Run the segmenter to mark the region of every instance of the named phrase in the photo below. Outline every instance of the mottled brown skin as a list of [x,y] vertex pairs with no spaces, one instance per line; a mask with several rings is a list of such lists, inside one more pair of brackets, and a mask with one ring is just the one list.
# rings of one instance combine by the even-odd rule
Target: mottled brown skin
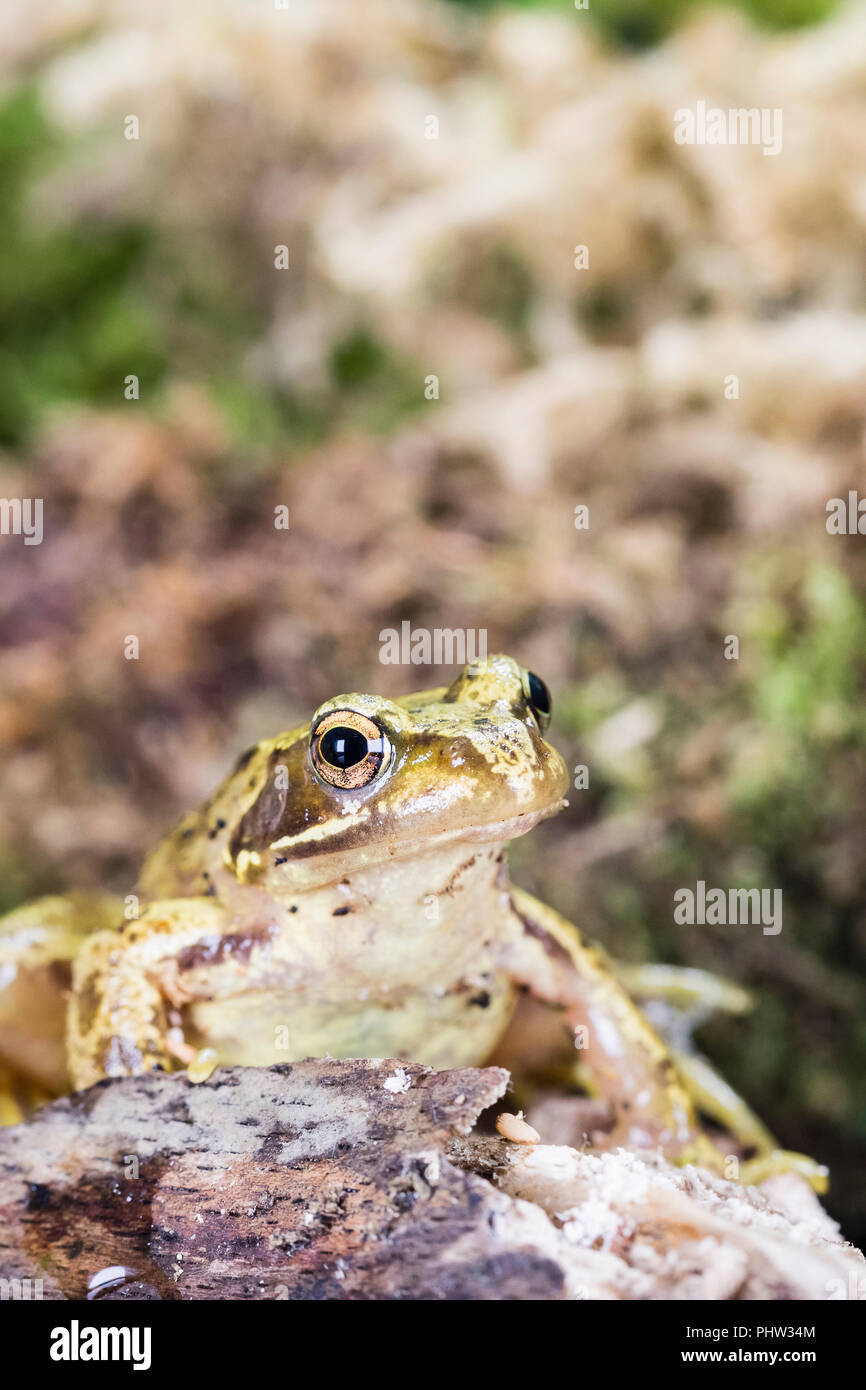
[[[490,1056],[512,1017],[518,992],[524,989],[559,1009],[559,1027],[575,1041],[574,1062],[616,1112],[612,1142],[659,1146],[680,1157],[710,1153],[672,1058],[622,987],[602,952],[584,943],[571,923],[508,882],[505,845],[563,807],[569,779],[561,756],[546,742],[527,694],[527,674],[507,656],[468,665],[451,686],[394,701],[365,694],[340,695],[319,708],[309,725],[261,742],[246,754],[206,805],[186,818],[148,858],[140,878],[141,916],[109,927],[72,913],[58,938],[60,955],[74,959],[66,1028],[69,1080],[79,1089],[100,1079],[180,1066],[208,1046],[227,1064],[265,1065],[313,1056],[402,1058],[442,1068],[481,1064]],[[373,723],[387,736],[388,756],[367,786],[347,789],[328,784],[311,756],[311,733],[336,710]],[[0,958],[9,961],[19,974],[30,968],[32,947],[21,948],[22,912],[0,922]],[[59,1062],[33,1081],[56,1086]],[[31,927],[39,920],[39,904],[22,911]],[[38,950],[50,954],[52,935],[47,930]]]

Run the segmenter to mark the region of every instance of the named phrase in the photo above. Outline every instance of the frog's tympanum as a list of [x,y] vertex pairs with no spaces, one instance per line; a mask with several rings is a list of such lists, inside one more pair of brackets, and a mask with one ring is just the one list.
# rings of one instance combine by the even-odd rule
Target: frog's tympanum
[[138,891],[141,911],[129,921],[116,899],[50,898],[18,910],[0,924],[0,1054],[7,1074],[6,1113],[23,1076],[35,1095],[85,1087],[98,1080],[184,1066],[207,1047],[225,1064],[265,1065],[309,1057],[391,1057],[443,1068],[484,1063],[495,1054],[522,992],[544,1002],[585,1089],[609,1101],[615,1119],[609,1142],[661,1148],[672,1157],[716,1163],[720,1154],[698,1127],[692,1098],[738,1135],[766,1167],[799,1165],[794,1155],[781,1156],[757,1120],[717,1077],[669,1051],[644,1018],[606,956],[557,913],[509,882],[505,846],[563,807],[570,782],[562,759],[543,737],[552,710],[546,685],[509,658],[498,656],[467,666],[451,686],[393,700],[365,694],[343,694],[324,703],[305,726],[263,741],[249,750],[208,802],[182,822],[145,862]]

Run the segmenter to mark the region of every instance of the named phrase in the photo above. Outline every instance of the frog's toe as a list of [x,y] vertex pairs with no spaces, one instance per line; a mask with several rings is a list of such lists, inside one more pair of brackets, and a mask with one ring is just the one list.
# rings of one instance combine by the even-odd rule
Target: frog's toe
[[829,1170],[810,1157],[793,1151],[772,1149],[740,1164],[739,1181],[748,1185],[757,1185],[769,1178],[786,1173],[794,1173],[801,1177],[819,1194],[827,1193],[829,1185]]
[[726,1158],[705,1133],[696,1130],[688,1143],[675,1155],[669,1155],[671,1161],[678,1166],[692,1165],[709,1171],[719,1176],[726,1176]]
[[687,1148],[681,1150],[674,1160],[678,1166],[689,1164],[702,1168],[716,1175],[743,1185],[759,1185],[768,1179],[782,1174],[793,1173],[805,1180],[818,1195],[826,1193],[829,1185],[829,1170],[810,1157],[796,1152],[776,1148],[768,1149],[747,1160],[735,1159],[731,1154],[724,1154],[705,1134],[697,1134]]
[[749,1013],[755,1003],[749,992],[736,982],[698,968],[673,966],[653,963],[631,964],[617,962],[614,967],[618,978],[630,993],[637,998],[663,1000],[680,1010],[697,1009],[708,1012],[718,1011],[734,1015]]

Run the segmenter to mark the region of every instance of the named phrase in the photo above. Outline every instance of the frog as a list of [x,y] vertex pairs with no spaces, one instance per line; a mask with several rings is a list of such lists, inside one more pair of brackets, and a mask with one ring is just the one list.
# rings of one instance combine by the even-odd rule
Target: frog
[[[25,1078],[36,1097],[81,1090],[108,1079],[189,1069],[203,1056],[225,1066],[267,1066],[312,1057],[395,1059],[441,1069],[485,1065],[515,1026],[521,998],[531,996],[552,1020],[573,1082],[606,1104],[610,1119],[604,1144],[659,1151],[673,1160],[720,1168],[721,1151],[708,1136],[701,1114],[726,1126],[750,1153],[751,1175],[796,1169],[817,1187],[826,1172],[804,1156],[782,1151],[749,1108],[708,1065],[668,1046],[640,1006],[640,966],[628,980],[602,949],[553,908],[509,880],[506,846],[567,806],[570,776],[561,754],[546,740],[553,704],[546,682],[507,655],[471,660],[448,686],[391,698],[362,693],[337,694],[320,705],[306,723],[248,748],[207,802],[183,819],[147,857],[130,906],[103,895],[42,899],[0,920],[0,1062],[6,1070],[5,1106],[15,1106],[10,1078]],[[650,992],[725,1000],[718,981],[697,971],[653,967]]]

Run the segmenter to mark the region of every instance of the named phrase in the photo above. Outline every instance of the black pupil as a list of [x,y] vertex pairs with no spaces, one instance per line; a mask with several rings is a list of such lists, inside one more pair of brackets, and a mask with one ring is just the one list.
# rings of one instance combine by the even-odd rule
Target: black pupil
[[543,715],[547,716],[551,714],[552,704],[550,693],[544,681],[532,672],[528,672],[528,690],[530,702],[537,711]]
[[320,742],[320,753],[324,760],[333,766],[344,769],[357,765],[367,756],[369,746],[367,736],[347,726],[336,726],[326,731]]

